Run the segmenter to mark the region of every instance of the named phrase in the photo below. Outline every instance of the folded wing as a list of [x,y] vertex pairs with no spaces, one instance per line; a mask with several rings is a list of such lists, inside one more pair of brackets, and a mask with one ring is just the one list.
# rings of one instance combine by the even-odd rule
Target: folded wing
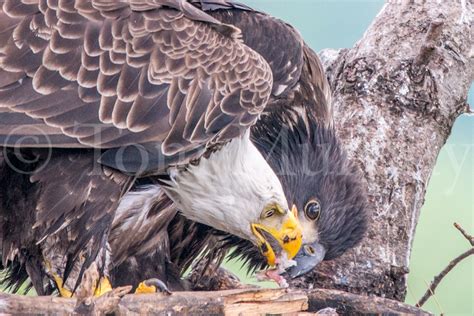
[[221,23],[186,1],[174,0],[72,1],[64,0],[5,0],[0,11],[1,30],[0,37],[0,115],[7,124],[0,126],[0,144],[7,146],[115,148],[138,143],[159,143],[165,156],[189,151],[213,141],[221,141],[238,136],[256,121],[266,104],[272,90],[272,75],[269,67],[262,57],[238,40],[239,30],[234,27]]

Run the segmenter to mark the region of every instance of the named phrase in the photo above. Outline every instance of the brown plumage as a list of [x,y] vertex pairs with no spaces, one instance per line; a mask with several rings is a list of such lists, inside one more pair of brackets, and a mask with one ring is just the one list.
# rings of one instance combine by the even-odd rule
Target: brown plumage
[[[61,260],[49,263],[60,275],[66,277],[73,271],[79,271],[70,282],[79,281],[84,270],[94,261],[100,261],[99,268],[106,272],[107,261],[106,238],[119,200],[127,192],[134,177],[159,173],[171,164],[182,165],[201,156],[209,148],[243,134],[258,118],[269,100],[274,81],[270,67],[263,57],[242,42],[240,30],[205,13],[200,9],[220,7],[248,9],[231,1],[131,0],[116,2],[101,0],[84,1],[0,0],[0,118],[5,123],[0,126],[0,145],[4,147],[4,158],[18,160],[20,169],[28,169],[28,175],[13,185],[30,185],[34,194],[23,212],[34,212],[30,230],[20,230],[31,238],[2,245],[4,266],[24,249],[36,249],[48,241],[50,250],[56,246]],[[122,146],[142,144],[151,156],[145,170],[136,168],[141,162],[125,160],[124,170],[134,174],[131,178],[105,166],[121,169],[111,157]],[[16,202],[8,200],[3,207],[0,235],[8,234],[15,224],[11,219]],[[1,166],[8,172],[16,172],[10,163]],[[41,170],[41,163],[50,160],[54,163]],[[11,187],[3,187],[2,194],[8,195]],[[102,166],[95,163],[100,156]]]
[[[91,1],[59,1],[55,3],[5,0],[0,17],[8,26],[2,33],[0,44],[0,68],[4,77],[0,92],[0,106],[3,112],[16,112],[9,117],[11,122],[21,122],[26,131],[17,132],[18,123],[1,130],[0,143],[6,146],[17,146],[18,136],[37,136],[39,130],[46,136],[59,136],[60,147],[79,147],[112,148],[138,143],[161,142],[164,154],[175,154],[199,147],[217,136],[221,140],[238,135],[248,126],[254,123],[266,104],[270,93],[272,78],[268,65],[260,56],[236,38],[240,30],[233,28],[232,36],[223,36],[219,31],[224,25],[185,1],[128,1],[114,2],[97,0]],[[41,139],[35,144],[20,144],[41,147],[50,146]],[[51,104],[49,100],[68,100],[59,104]],[[96,137],[98,128],[102,131],[100,138]],[[26,116],[35,119],[24,123]]]
[[3,267],[18,259],[31,273],[32,282],[40,295],[48,291],[42,287],[47,276],[44,267],[49,265],[48,272],[50,276],[54,273],[67,278],[71,272],[73,276],[66,284],[73,289],[86,268],[94,261],[100,261],[102,268],[108,255],[106,247],[108,230],[121,197],[130,186],[134,178],[108,168],[104,169],[94,163],[94,156],[91,151],[33,149],[20,152],[5,148],[1,155],[3,159],[0,166],[0,235]]
[[[313,268],[322,258],[329,260],[338,257],[361,240],[367,227],[367,199],[359,170],[346,156],[333,130],[333,115],[331,105],[331,92],[319,58],[303,41],[297,32],[290,26],[277,19],[261,13],[234,10],[230,12],[222,10],[209,13],[221,21],[233,24],[242,30],[244,43],[259,52],[271,66],[274,78],[280,78],[280,84],[288,85],[278,97],[274,92],[262,118],[252,129],[252,139],[280,178],[289,202],[297,204],[301,221],[307,221],[321,237],[316,240],[326,248],[319,261],[311,261],[307,267],[301,261],[302,269]],[[196,254],[205,253],[204,262],[211,262],[210,269],[216,269],[226,254],[243,259],[250,272],[267,266],[265,261],[251,243],[215,230],[204,225],[190,221],[178,213],[175,208],[176,215],[167,227],[167,235],[163,234],[164,227],[160,227],[159,233],[163,238],[157,241],[158,248],[128,247],[117,256],[113,249],[119,247],[123,250],[124,239],[111,240],[113,259],[111,275],[116,285],[136,284],[137,280],[153,277],[159,277],[174,289],[188,288],[204,283],[208,290],[213,284],[213,280],[204,276],[200,281],[194,274],[190,285],[188,280],[175,278],[187,272],[192,263],[200,259]],[[314,198],[322,202],[321,217],[316,221],[309,219],[305,213],[305,205]],[[147,224],[156,223],[155,219],[164,210],[156,203],[146,214]],[[113,230],[120,231],[125,228],[125,221],[115,220]],[[141,245],[149,245],[149,240],[159,234],[141,240]],[[136,226],[133,235],[142,236],[140,226]],[[158,270],[152,262],[164,261]],[[278,85],[273,84],[273,92],[278,91]],[[132,215],[131,209],[124,212]],[[279,45],[273,45],[277,38]],[[169,205],[165,212],[171,212]],[[205,273],[212,275],[215,271]],[[305,260],[304,252],[301,257]]]
[[[229,1],[220,0],[188,1],[197,7],[206,10],[211,20],[207,27],[248,48],[263,58],[270,67],[273,79],[270,89],[267,106],[262,110],[262,118],[252,132],[255,142],[276,171],[280,172],[284,190],[290,203],[297,203],[302,219],[305,215],[302,211],[307,201],[316,197],[327,203],[320,221],[309,225],[327,232],[328,259],[337,256],[361,240],[365,229],[365,196],[355,168],[346,158],[332,129],[333,123],[329,88],[318,58],[291,26],[277,19]],[[98,43],[87,48],[98,53],[101,47],[112,53],[97,58],[93,53],[82,55],[81,67],[78,72],[79,96],[92,100],[100,94],[99,119],[111,126],[125,127],[122,133],[132,132],[122,138],[114,138],[115,127],[106,134],[115,144],[133,142],[135,135],[145,135],[148,127],[156,118],[166,116],[168,122],[176,124],[176,129],[170,128],[168,136],[179,130],[178,136],[192,142],[206,141],[208,135],[205,130],[211,127],[192,111],[206,111],[205,120],[220,116],[224,120],[214,121],[229,127],[238,120],[244,125],[250,124],[258,113],[250,110],[244,113],[242,104],[254,102],[263,95],[241,92],[237,103],[235,94],[228,94],[226,98],[215,92],[210,96],[216,83],[208,83],[211,89],[201,90],[202,81],[179,76],[168,83],[154,85],[135,67],[120,68],[114,66],[125,62],[136,65],[149,62],[146,52],[158,37],[144,38],[136,44],[138,56],[128,55],[112,26],[105,22],[102,33],[97,35]],[[144,204],[121,205],[109,238],[111,249],[110,273],[115,285],[136,284],[144,279],[159,277],[173,289],[187,288],[179,278],[203,249],[211,250],[209,257],[217,260],[234,245],[238,246],[237,255],[244,255],[254,269],[263,266],[263,259],[250,243],[215,231],[211,228],[185,219],[161,190],[150,208],[144,208]],[[164,61],[152,52],[150,56],[167,72],[181,73],[185,67],[193,69],[199,65],[199,60],[185,55],[183,64],[175,60]],[[288,160],[282,160],[279,153],[274,153],[272,144],[278,143],[279,131],[286,131],[295,143],[291,148],[295,154]],[[304,154],[309,154],[310,167],[321,168],[328,151],[335,153],[330,165],[322,177],[306,175],[302,167]],[[232,90],[236,85],[247,85],[240,79],[238,70],[230,73],[219,73]],[[154,102],[140,103],[142,107],[133,107],[139,98],[160,102],[166,99],[169,104],[181,104],[180,107],[158,107]],[[133,191],[140,192],[144,186],[156,185],[155,179],[152,177],[135,182]],[[160,45],[174,45],[173,37],[167,32],[162,32],[159,37]],[[102,70],[109,80],[101,83],[104,94],[93,90]],[[151,1],[128,1],[134,5],[143,4],[147,6],[166,2]],[[206,110],[207,103],[199,100],[210,100],[223,106]],[[352,207],[333,206],[335,198]],[[195,107],[188,111],[186,100],[195,100]],[[325,187],[332,187],[339,194],[326,194]],[[345,172],[347,177],[334,177],[332,172]],[[187,1],[171,1],[176,9]],[[187,17],[193,16],[194,9],[182,13]],[[212,55],[217,59],[222,52],[216,50]],[[222,251],[214,251],[215,245],[222,246]],[[194,46],[190,53],[205,47]],[[76,144],[62,138],[70,147]],[[303,149],[309,146],[314,150],[308,153]],[[229,135],[240,132],[229,128]],[[79,130],[77,135],[87,135],[86,131]],[[125,114],[136,119],[123,120]],[[53,96],[45,104],[57,101]],[[150,28],[160,22],[150,21]],[[349,217],[354,219],[351,223],[343,221]],[[209,69],[215,72],[216,65],[210,65]],[[103,9],[105,15],[114,13]],[[241,71],[248,71],[247,64]],[[197,152],[189,152],[189,158]],[[330,235],[334,230],[341,233]],[[77,137],[83,143],[85,138]],[[173,19],[168,14],[165,19]],[[124,82],[139,83],[129,85]],[[201,36],[198,41],[207,39]],[[44,286],[37,282],[35,286]]]

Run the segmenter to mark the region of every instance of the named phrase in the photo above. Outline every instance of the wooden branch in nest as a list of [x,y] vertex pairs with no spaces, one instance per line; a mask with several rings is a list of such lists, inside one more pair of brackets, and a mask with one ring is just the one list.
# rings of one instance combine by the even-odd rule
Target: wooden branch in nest
[[419,309],[399,302],[387,299],[357,295],[341,291],[320,289],[306,291],[294,289],[240,289],[234,290],[207,292],[175,292],[171,295],[159,294],[146,294],[126,295],[122,297],[110,295],[79,302],[75,299],[52,297],[34,297],[5,294],[0,294],[0,313],[17,314],[86,314],[103,315],[111,313],[118,315],[152,314],[181,315],[230,315],[289,314],[294,315],[301,312],[314,313],[330,307],[329,311],[345,314],[364,313],[389,313],[402,314],[411,313],[425,315],[429,314]]
[[268,313],[289,313],[307,310],[308,304],[308,297],[302,291],[274,290],[259,289],[261,290],[234,290],[211,292],[175,292],[170,295],[162,294],[144,294],[126,295],[122,297],[108,296],[90,299],[82,302],[69,298],[47,297],[33,297],[5,294],[0,294],[0,313],[19,314],[71,314],[76,313],[101,315],[111,313],[119,315],[142,314],[193,315],[197,314],[206,315],[237,315],[244,312],[253,314]]
[[317,311],[328,307],[332,307],[340,314],[348,315],[361,314],[405,314],[428,315],[431,314],[418,308],[397,301],[374,296],[366,296],[358,295],[347,292],[335,290],[316,289],[308,292],[309,306],[309,310]]
[[459,230],[460,232],[466,239],[470,244],[471,248],[460,255],[454,259],[434,278],[429,287],[425,293],[415,306],[419,307],[423,306],[430,297],[434,295],[436,289],[440,283],[449,272],[458,264],[463,260],[468,257],[474,254],[474,237],[470,235],[458,224],[454,223],[455,228]]

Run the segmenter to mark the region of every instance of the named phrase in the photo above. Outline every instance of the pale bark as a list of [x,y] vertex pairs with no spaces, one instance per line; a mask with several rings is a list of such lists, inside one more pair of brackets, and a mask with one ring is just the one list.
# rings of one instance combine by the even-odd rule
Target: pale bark
[[467,98],[468,90],[474,78],[474,7],[470,1],[441,0],[389,2],[385,5],[363,37],[353,48],[339,51],[323,51],[321,55],[332,85],[337,131],[351,157],[360,165],[367,181],[371,211],[369,232],[361,245],[333,262],[325,262],[313,273],[295,281],[295,285],[341,289],[355,293],[373,294],[403,301],[406,293],[406,282],[412,245],[419,216],[428,183],[440,150],[446,141],[456,118],[464,112],[468,112]]
[[322,310],[334,314],[334,309],[339,313],[351,315],[358,313],[410,314],[427,315],[423,310],[398,302],[381,298],[361,296],[334,290],[318,290],[310,291],[275,289],[247,289],[243,290],[232,290],[213,292],[176,292],[169,296],[162,294],[148,294],[126,295],[122,297],[106,296],[78,303],[76,299],[61,298],[44,296],[40,297],[32,297],[4,294],[0,294],[0,313],[23,314],[35,314],[70,315],[74,314],[101,315],[113,313],[117,315],[260,315],[270,314],[299,315],[302,311],[306,315],[312,314]]

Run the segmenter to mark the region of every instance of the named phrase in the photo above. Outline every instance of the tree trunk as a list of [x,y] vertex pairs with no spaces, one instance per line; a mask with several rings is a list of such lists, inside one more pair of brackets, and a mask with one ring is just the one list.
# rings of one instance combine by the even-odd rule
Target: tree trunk
[[309,286],[340,289],[355,293],[373,294],[402,301],[405,297],[410,255],[416,227],[428,183],[438,155],[446,141],[456,118],[464,112],[468,111],[467,94],[474,77],[474,45],[473,6],[470,0],[454,1],[415,1],[390,1],[385,5],[363,37],[352,49],[338,51],[324,50],[321,55],[329,76],[333,91],[333,103],[335,110],[335,124],[349,154],[360,165],[368,184],[369,200],[372,207],[370,226],[367,236],[360,246],[336,260],[324,263],[312,273],[292,283],[303,288]]

